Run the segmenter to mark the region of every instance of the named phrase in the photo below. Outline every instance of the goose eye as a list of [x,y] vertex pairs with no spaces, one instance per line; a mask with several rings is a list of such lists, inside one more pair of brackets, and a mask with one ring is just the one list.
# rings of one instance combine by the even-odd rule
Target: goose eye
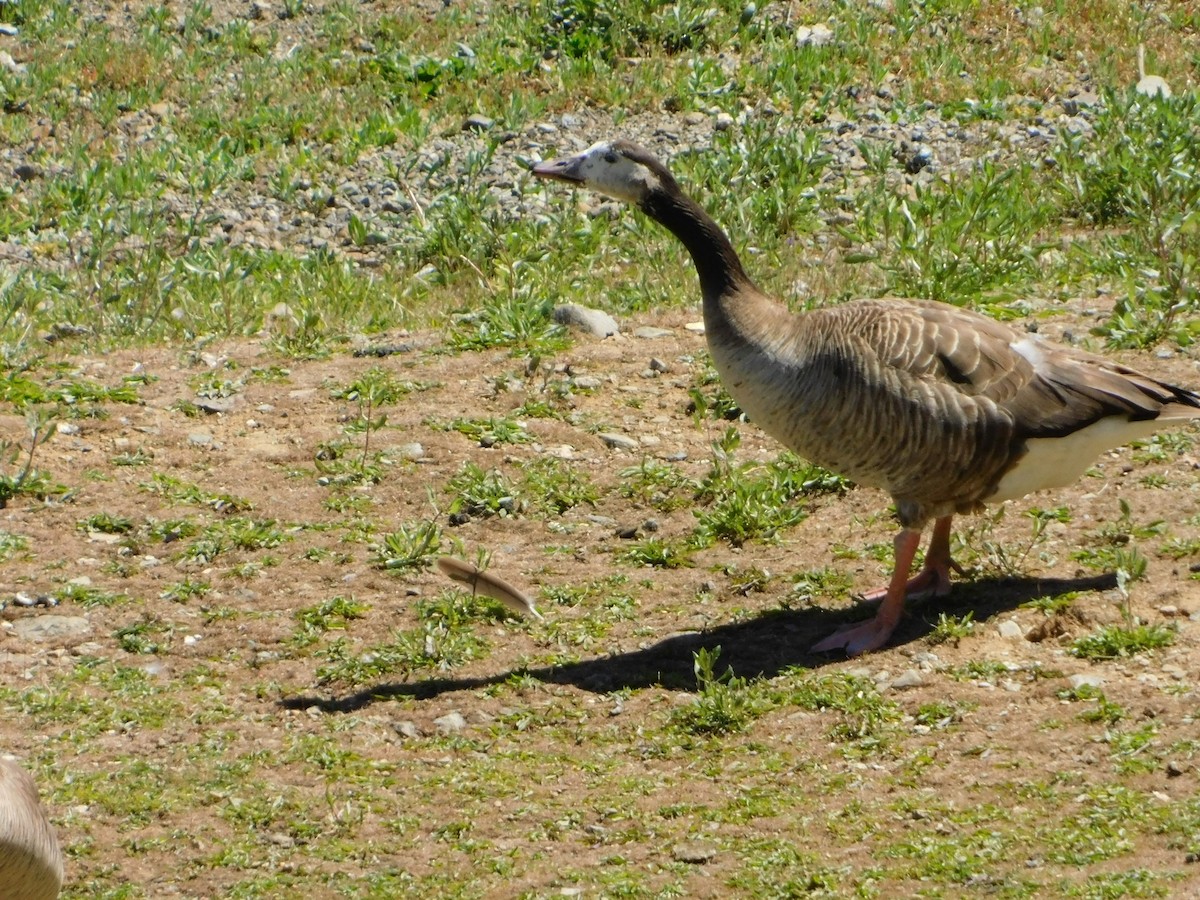
[[617,157],[615,153],[610,152],[606,153],[604,158],[607,164],[615,164],[617,161]]

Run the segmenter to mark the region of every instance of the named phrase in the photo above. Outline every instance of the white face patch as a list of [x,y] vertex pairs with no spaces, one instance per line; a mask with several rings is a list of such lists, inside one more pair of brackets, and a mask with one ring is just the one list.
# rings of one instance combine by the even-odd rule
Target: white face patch
[[607,142],[600,142],[585,150],[579,157],[580,163],[577,172],[586,187],[626,203],[637,204],[648,194],[660,186],[659,180],[649,168],[626,157],[617,151]]

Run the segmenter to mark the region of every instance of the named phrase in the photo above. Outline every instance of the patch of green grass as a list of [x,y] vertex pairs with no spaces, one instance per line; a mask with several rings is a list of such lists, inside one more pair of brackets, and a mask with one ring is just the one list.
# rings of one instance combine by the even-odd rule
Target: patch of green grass
[[526,429],[524,424],[513,419],[492,417],[481,419],[457,419],[451,422],[448,427],[477,441],[484,447],[490,447],[500,444],[519,444],[530,443],[533,439]]
[[975,624],[973,618],[973,613],[969,612],[960,617],[950,616],[943,612],[925,640],[934,645],[945,643],[957,646],[960,641],[973,633]]
[[402,523],[396,530],[382,535],[373,557],[374,564],[383,569],[401,571],[412,569],[420,570],[429,568],[441,551],[443,540],[441,527],[431,519],[415,523]]
[[1079,592],[1066,592],[1066,593],[1043,597],[1037,597],[1021,604],[1021,608],[1038,610],[1047,615],[1056,615],[1064,613],[1072,608],[1079,596]]
[[624,468],[620,473],[621,481],[620,493],[623,497],[665,512],[686,507],[694,501],[694,495],[699,487],[698,483],[685,475],[671,464],[647,457],[636,466]]
[[369,605],[347,597],[337,596],[324,601],[317,605],[305,607],[297,611],[295,615],[298,623],[297,629],[292,639],[293,643],[303,646],[316,642],[320,636],[331,630],[345,630],[350,621],[363,618],[370,610]]
[[600,497],[600,491],[583,471],[553,457],[543,457],[534,460],[522,469],[522,492],[535,499],[536,504],[547,516],[556,516],[581,505],[595,506]]
[[171,585],[160,594],[160,598],[179,603],[186,603],[193,599],[201,599],[208,595],[212,589],[210,583],[201,579],[193,580],[190,576],[183,579]]
[[487,643],[476,631],[479,619],[496,621],[507,616],[503,606],[487,598],[471,596],[454,590],[429,600],[418,600],[416,605],[420,626],[416,629],[396,632],[391,641],[364,647],[353,644],[343,636],[321,648],[316,654],[327,661],[317,669],[317,680],[323,684],[335,683],[360,684],[391,676],[405,676],[424,669],[452,669],[485,654]]
[[1196,226],[1200,199],[1197,177],[1200,172],[1200,156],[1190,135],[1198,104],[1191,94],[1160,104],[1132,92],[1122,93],[1110,92],[1095,122],[1095,133],[1085,142],[1081,136],[1065,136],[1056,155],[1062,169],[1061,186],[1079,217],[1107,231],[1098,241],[1080,245],[1084,260],[1116,283],[1117,302],[1110,319],[1096,330],[1114,347],[1152,347],[1167,338],[1185,347],[1200,337],[1200,326],[1194,314],[1198,300],[1193,278],[1200,252]]
[[139,488],[154,495],[163,497],[173,503],[189,503],[195,505],[204,506],[221,513],[230,513],[246,512],[253,509],[253,504],[248,500],[224,493],[212,493],[204,490],[198,486],[159,472],[154,472],[149,481],[139,483]]
[[509,348],[515,353],[523,353],[539,356],[550,356],[570,346],[570,339],[564,327],[553,321],[551,305],[544,300],[528,296],[527,289],[514,294],[506,294],[495,297],[481,307],[458,317],[448,342],[449,346],[456,351],[475,351],[493,348]]
[[863,750],[875,749],[886,743],[889,737],[892,724],[900,719],[900,710],[895,704],[880,695],[873,682],[860,677],[848,675],[811,675],[799,673],[798,683],[786,691],[786,702],[813,711],[834,714],[836,721],[829,731],[830,736],[836,740],[852,744]]
[[655,536],[641,541],[619,554],[621,559],[634,565],[671,569],[688,567],[694,564],[692,557],[696,550],[685,542],[675,541],[667,541],[659,537]]
[[787,841],[767,836],[756,836],[741,850],[738,870],[728,878],[728,884],[743,896],[767,898],[811,897],[816,898],[841,896],[845,886],[844,873],[833,867],[822,864],[818,858],[803,852]]
[[672,727],[688,734],[700,736],[718,736],[742,731],[755,719],[772,707],[771,699],[761,690],[744,678],[736,676],[730,667],[721,675],[715,674],[715,667],[721,652],[720,646],[710,649],[702,648],[694,654],[694,670],[698,691],[693,703],[679,707],[672,711],[670,722]]
[[29,547],[29,541],[25,536],[0,529],[0,562],[5,562],[21,554],[26,553]]
[[34,468],[34,459],[38,448],[50,440],[56,432],[55,412],[42,409],[31,409],[25,415],[26,445],[6,437],[0,440],[0,509],[5,508],[9,500],[21,495],[43,500],[53,495],[66,493],[66,488],[51,481],[48,475]]
[[779,531],[800,523],[808,513],[796,500],[818,493],[844,491],[847,481],[819,467],[805,463],[789,451],[767,464],[748,463],[736,464],[732,457],[740,442],[740,432],[731,427],[713,446],[712,467],[697,489],[697,500],[709,503],[708,507],[696,511],[698,522],[693,538],[700,547],[724,539],[737,548],[753,539],[772,540]]
[[915,722],[920,725],[935,729],[945,729],[960,721],[962,717],[962,708],[954,702],[942,701],[934,701],[920,705],[913,715]]
[[91,515],[77,524],[81,531],[89,531],[112,535],[129,534],[135,530],[135,526],[132,520],[127,517],[103,512]]
[[78,605],[86,609],[98,607],[110,607],[129,602],[131,598],[123,593],[106,591],[102,589],[78,583],[72,582],[56,590],[54,596],[61,602],[70,602]]
[[451,514],[462,513],[473,516],[484,515],[512,515],[520,513],[524,508],[524,501],[518,496],[518,487],[510,479],[497,469],[486,469],[468,460],[449,481],[446,488],[454,495],[450,509]]
[[142,654],[160,654],[167,649],[161,636],[169,635],[170,627],[161,621],[149,618],[144,619],[116,629],[113,634],[118,646],[127,653]]
[[1096,661],[1128,657],[1170,646],[1175,642],[1178,633],[1174,627],[1162,625],[1144,625],[1122,626],[1112,625],[1102,627],[1094,632],[1073,642],[1069,649],[1071,654],[1080,658]]

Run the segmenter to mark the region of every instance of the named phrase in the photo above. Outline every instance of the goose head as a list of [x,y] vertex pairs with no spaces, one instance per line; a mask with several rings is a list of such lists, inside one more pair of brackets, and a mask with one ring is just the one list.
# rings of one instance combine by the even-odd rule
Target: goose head
[[532,173],[538,177],[561,181],[575,186],[584,187],[619,201],[638,206],[642,205],[655,194],[670,193],[678,190],[674,179],[663,165],[646,150],[628,141],[616,140],[598,142],[577,155],[543,161],[533,166]]

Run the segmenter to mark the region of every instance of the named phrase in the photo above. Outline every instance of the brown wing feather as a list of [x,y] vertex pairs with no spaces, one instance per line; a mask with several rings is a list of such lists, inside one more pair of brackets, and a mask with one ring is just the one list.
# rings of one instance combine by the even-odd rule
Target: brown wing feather
[[813,446],[854,478],[886,488],[896,500],[902,520],[917,522],[929,516],[977,509],[1007,471],[1023,456],[1028,439],[1063,437],[1112,415],[1147,421],[1163,415],[1200,416],[1200,396],[1095,355],[1049,343],[971,311],[932,302],[881,300],[859,301],[815,313],[805,329],[812,349],[808,360],[820,393],[829,398],[814,410],[808,426],[838,436],[844,448],[802,435],[798,427],[789,430],[795,447]]

